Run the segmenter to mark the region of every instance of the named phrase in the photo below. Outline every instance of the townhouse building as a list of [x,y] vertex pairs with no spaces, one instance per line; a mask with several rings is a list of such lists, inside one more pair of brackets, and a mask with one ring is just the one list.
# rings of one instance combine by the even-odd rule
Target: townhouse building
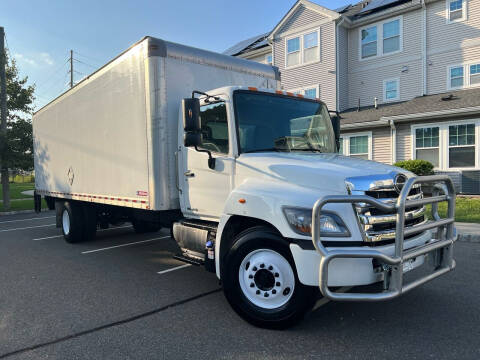
[[480,0],[366,0],[334,10],[328,9],[308,0],[298,0],[271,31],[241,42],[226,50],[227,54],[274,65],[280,69],[282,89],[323,100],[329,108],[340,112],[342,139],[341,152],[346,155],[388,163],[409,159],[426,159],[434,164],[436,172],[450,174],[459,192],[480,194]]

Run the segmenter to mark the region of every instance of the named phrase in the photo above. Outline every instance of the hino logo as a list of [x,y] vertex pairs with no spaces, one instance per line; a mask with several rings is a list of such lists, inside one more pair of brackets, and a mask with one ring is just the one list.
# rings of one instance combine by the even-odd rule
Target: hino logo
[[394,183],[395,190],[399,193],[400,193],[407,180],[407,177],[403,174],[397,174],[395,178]]

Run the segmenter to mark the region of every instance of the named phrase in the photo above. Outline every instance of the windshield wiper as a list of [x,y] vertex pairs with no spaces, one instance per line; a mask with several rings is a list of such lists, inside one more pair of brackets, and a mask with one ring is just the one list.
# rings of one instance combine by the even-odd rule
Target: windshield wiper
[[303,151],[320,152],[324,152],[320,149],[312,148],[291,148],[290,151]]
[[266,148],[264,149],[257,149],[245,151],[242,151],[242,153],[246,153],[263,152],[277,152],[286,151],[278,148]]

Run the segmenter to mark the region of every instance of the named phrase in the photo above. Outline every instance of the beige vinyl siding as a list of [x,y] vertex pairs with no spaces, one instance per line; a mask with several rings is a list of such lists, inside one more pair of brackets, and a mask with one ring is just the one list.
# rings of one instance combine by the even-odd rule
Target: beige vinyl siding
[[[360,31],[362,27],[354,28],[349,31],[348,45],[349,53],[348,71],[349,85],[349,107],[356,107],[360,97],[361,106],[372,105],[376,96],[379,103],[383,103],[383,80],[400,77],[400,100],[408,100],[422,94],[422,70],[421,66],[422,42],[422,13],[420,9],[401,14],[403,33],[403,45],[401,52],[390,55],[379,56],[375,58],[360,60]],[[382,41],[379,31],[377,42]],[[404,66],[408,67],[407,71],[401,72]]]
[[341,131],[341,135],[350,135],[372,131],[372,160],[375,161],[384,163],[391,164],[392,152],[391,142],[390,127],[380,127],[382,128],[366,129],[360,129],[344,131]]
[[411,148],[411,126],[410,122],[405,124],[400,124],[396,126],[396,132],[397,136],[396,141],[396,161],[399,161],[412,159]]
[[248,60],[255,61],[261,63],[266,63],[266,57],[269,52],[267,52],[251,57],[245,58]]
[[432,65],[428,65],[427,74],[428,72],[427,85],[427,90],[428,94],[442,93],[448,91],[447,85],[448,81],[448,68],[452,65],[457,65],[474,61],[480,62],[480,44],[479,46],[470,48],[462,49],[431,55],[427,58]]
[[335,23],[332,21],[311,29],[314,30],[320,28],[320,35],[319,39],[320,49],[320,61],[315,63],[300,66],[293,68],[285,69],[285,37],[280,36],[274,40],[274,53],[275,65],[279,67],[281,72],[281,82],[283,89],[288,90],[311,86],[320,85],[320,98],[325,101],[329,109],[336,109],[336,79],[335,72],[336,68],[335,61]]
[[446,19],[446,1],[442,0],[427,4],[427,41],[428,51],[445,49],[458,44],[467,44],[474,39],[480,40],[480,1],[476,0],[463,0],[467,2],[467,20],[451,23],[447,23]]
[[381,128],[372,130],[372,145],[373,149],[372,150],[373,160],[379,162],[391,164],[392,157],[391,136],[391,131],[389,127]]
[[280,34],[287,31],[294,29],[303,27],[315,22],[326,19],[326,17],[321,15],[317,12],[307,8],[303,5],[300,5],[298,9],[290,17],[283,25],[278,31]]
[[447,23],[446,18],[446,1],[439,1],[427,4],[427,93],[430,94],[440,93],[448,91],[447,86],[447,72],[449,66],[479,60],[480,62],[480,1],[476,0],[469,0],[467,4],[467,20],[453,23]]
[[337,58],[338,66],[338,87],[339,85],[338,94],[339,98],[338,103],[339,108],[338,111],[342,111],[349,108],[348,87],[348,30],[341,26],[337,28],[338,60]]

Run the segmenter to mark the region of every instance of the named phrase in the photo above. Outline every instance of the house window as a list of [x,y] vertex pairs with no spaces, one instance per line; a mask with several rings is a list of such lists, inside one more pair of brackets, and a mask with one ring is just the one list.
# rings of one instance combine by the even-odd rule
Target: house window
[[312,86],[290,90],[288,91],[296,95],[298,95],[299,94],[309,98],[319,98],[319,88],[316,84],[316,86]]
[[368,149],[368,137],[369,136],[366,135],[362,136],[351,136],[349,140],[350,140],[349,148],[350,150],[350,156],[352,157],[356,157],[364,159],[368,159],[369,158]]
[[339,153],[347,156],[359,158],[369,160],[367,159],[372,159],[372,145],[371,147],[372,139],[372,132],[367,133],[347,134],[343,135],[340,139],[340,146]]
[[470,85],[476,85],[480,84],[480,64],[472,64],[474,65],[470,65]]
[[447,0],[447,21],[448,23],[465,20],[466,16],[466,0]]
[[449,125],[449,168],[475,167],[475,124],[464,124],[460,125]]
[[299,35],[292,38],[286,39],[286,49],[287,55],[285,67],[290,67],[303,64],[307,64],[319,61],[320,57],[320,33],[318,29],[314,31],[310,31]]
[[378,27],[374,26],[361,30],[361,57],[364,58],[372,57],[377,55],[377,28]]
[[400,96],[399,85],[399,79],[388,79],[390,80],[385,80],[383,86],[384,87],[383,96],[385,102],[390,101],[394,101],[399,100]]
[[273,59],[271,54],[267,54],[269,55],[266,55],[266,59],[265,60],[266,64],[271,65],[273,64]]
[[304,90],[304,96],[307,97],[312,98],[316,98],[317,96],[317,88],[309,88]]
[[402,50],[402,16],[393,19],[391,19],[365,27],[360,30],[360,40],[361,44],[360,53],[360,60],[370,58],[392,54]]
[[387,22],[383,24],[383,53],[385,54],[393,52],[400,50],[400,20],[398,19],[393,21]]
[[464,83],[464,67],[462,66],[454,66],[456,67],[451,67],[449,73],[450,77],[449,84],[450,88],[459,88],[463,87]]
[[415,131],[415,155],[416,159],[421,159],[426,160],[430,162],[437,168],[439,167],[439,127],[426,127],[424,128],[417,128]]
[[300,37],[296,37],[291,39],[287,40],[287,66],[291,66],[298,65],[300,62]]
[[303,62],[306,63],[317,61],[318,61],[319,57],[318,44],[318,32],[316,31],[303,35],[303,46],[304,50],[303,57]]

